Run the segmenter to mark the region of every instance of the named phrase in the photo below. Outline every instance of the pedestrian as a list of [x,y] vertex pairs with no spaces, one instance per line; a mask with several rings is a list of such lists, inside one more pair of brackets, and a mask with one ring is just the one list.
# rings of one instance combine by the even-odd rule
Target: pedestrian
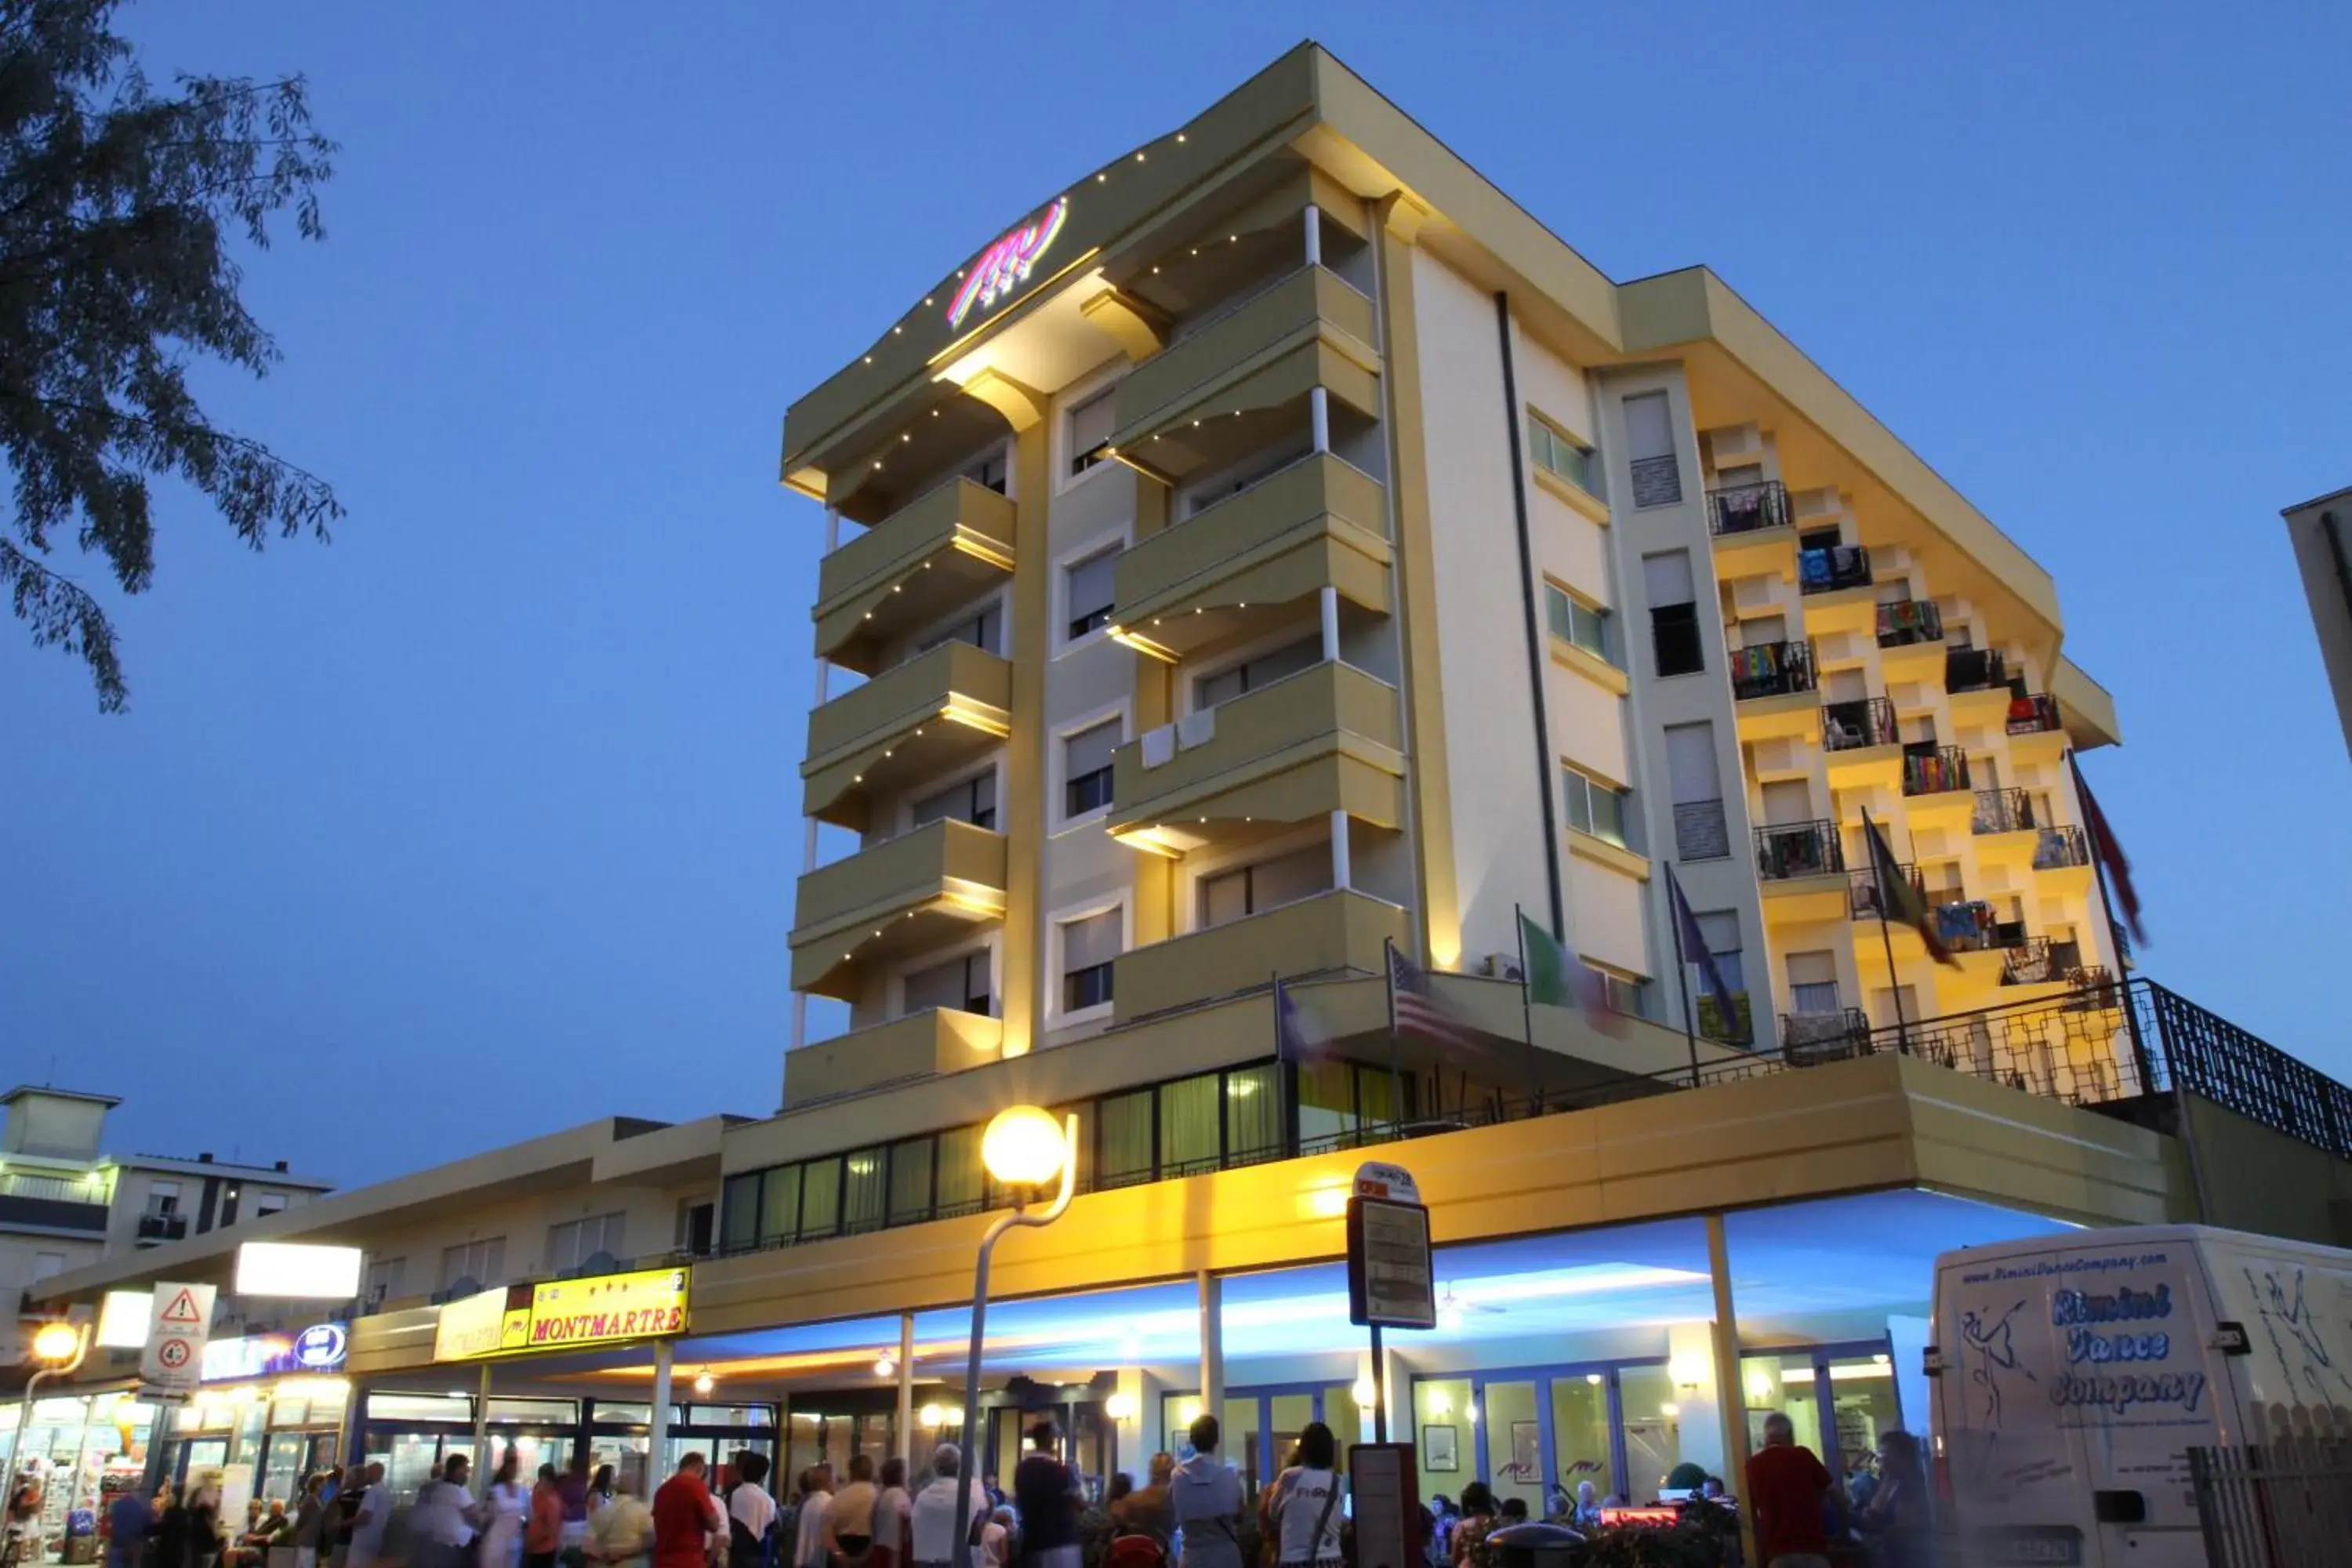
[[896,1456],[885,1459],[878,1471],[868,1559],[869,1568],[907,1568],[911,1499],[908,1487],[908,1468],[905,1460]]
[[392,1510],[392,1499],[384,1482],[384,1465],[380,1461],[371,1461],[359,1471],[355,1484],[348,1484],[338,1500],[341,1515],[338,1545],[344,1555],[344,1568],[373,1568]]
[[958,1444],[941,1441],[934,1449],[928,1479],[912,1500],[909,1521],[909,1549],[915,1568],[961,1568],[970,1558],[955,1550],[960,1531],[966,1542],[977,1542],[992,1510],[984,1489],[976,1477],[958,1485],[962,1456]]
[[1476,1563],[1476,1554],[1497,1523],[1496,1503],[1490,1489],[1485,1482],[1472,1481],[1462,1489],[1458,1517],[1449,1535],[1449,1561],[1456,1568],[1470,1568]]
[[478,1568],[517,1568],[521,1555],[530,1502],[530,1494],[520,1481],[520,1458],[515,1447],[507,1446],[491,1484],[481,1503],[481,1545]]
[[585,1504],[588,1513],[592,1514],[613,1502],[617,1495],[617,1484],[614,1466],[604,1463],[597,1468],[588,1485]]
[[777,1538],[778,1507],[762,1484],[770,1470],[766,1456],[748,1449],[736,1455],[733,1467],[737,1479],[725,1498],[729,1533],[728,1560],[730,1568],[769,1568],[773,1563]]
[[700,1452],[688,1452],[681,1458],[677,1471],[656,1489],[651,1509],[653,1530],[653,1568],[707,1568],[711,1548],[711,1534],[722,1527],[721,1512],[706,1482],[707,1461]]
[[1871,1543],[1878,1568],[1923,1568],[1928,1560],[1931,1521],[1926,1480],[1917,1437],[1896,1428],[1882,1434],[1877,1446],[1878,1482],[1868,1504],[1855,1513],[1854,1523]]
[[1035,1568],[1082,1568],[1078,1520],[1078,1490],[1074,1476],[1059,1457],[1059,1432],[1051,1418],[1039,1420],[1028,1429],[1032,1448],[1014,1468],[1013,1492],[1021,1529],[1020,1553],[1023,1563]]
[[584,1449],[575,1447],[566,1468],[557,1484],[562,1505],[562,1521],[559,1531],[559,1555],[568,1554],[584,1548],[591,1494],[588,1455]]
[[314,1472],[304,1483],[297,1510],[294,1533],[295,1568],[316,1568],[320,1542],[328,1522],[330,1507],[325,1491],[331,1478],[327,1473]]
[[425,1568],[463,1568],[469,1546],[477,1539],[481,1514],[469,1491],[470,1458],[459,1453],[446,1459],[440,1476],[421,1487],[408,1523],[411,1537]]
[[1576,1489],[1575,1502],[1567,1521],[1572,1528],[1587,1534],[1601,1526],[1601,1512],[1597,1489],[1592,1481],[1586,1479],[1579,1482]]
[[972,1549],[972,1568],[1007,1568],[1015,1549],[1017,1519],[1013,1505],[998,1505],[982,1530],[981,1540]]
[[134,1489],[128,1489],[120,1494],[109,1511],[110,1531],[107,1557],[109,1568],[143,1568],[145,1549],[157,1519],[152,1502]]
[[804,1475],[801,1501],[795,1523],[794,1553],[791,1568],[829,1568],[828,1547],[832,1538],[830,1525],[833,1478],[830,1464],[821,1463],[811,1468]]
[[1825,1512],[1843,1512],[1843,1495],[1816,1455],[1794,1441],[1792,1423],[1785,1413],[1768,1413],[1763,1423],[1765,1445],[1748,1459],[1744,1487],[1753,1520],[1760,1568],[1829,1568]]
[[1187,1436],[1193,1453],[1173,1473],[1170,1488],[1171,1512],[1181,1539],[1180,1568],[1244,1568],[1239,1533],[1243,1521],[1243,1490],[1239,1474],[1217,1457],[1223,1433],[1216,1416],[1203,1414],[1192,1423]]
[[1112,1510],[1115,1520],[1123,1530],[1154,1536],[1164,1551],[1172,1544],[1176,1521],[1171,1495],[1176,1462],[1173,1454],[1164,1451],[1153,1454],[1149,1463],[1147,1485],[1129,1493]]
[[1313,1421],[1300,1434],[1296,1465],[1278,1475],[1268,1510],[1278,1543],[1277,1568],[1315,1568],[1341,1563],[1339,1499],[1341,1488],[1337,1470],[1337,1444],[1329,1426]]
[[186,1521],[185,1546],[187,1568],[210,1568],[224,1544],[219,1520],[221,1471],[208,1468],[192,1479]]
[[559,1473],[551,1463],[544,1463],[530,1497],[522,1544],[525,1568],[555,1568],[562,1549],[565,1517],[565,1505]]
[[632,1483],[614,1479],[609,1465],[604,1468],[603,1477],[610,1488],[604,1503],[592,1513],[583,1552],[585,1558],[606,1568],[648,1568],[655,1535],[650,1510],[635,1496]]
[[862,1452],[851,1456],[848,1467],[848,1481],[831,1496],[827,1512],[827,1545],[846,1568],[862,1568],[873,1539],[875,1503],[878,1492],[874,1483],[875,1468],[871,1456]]

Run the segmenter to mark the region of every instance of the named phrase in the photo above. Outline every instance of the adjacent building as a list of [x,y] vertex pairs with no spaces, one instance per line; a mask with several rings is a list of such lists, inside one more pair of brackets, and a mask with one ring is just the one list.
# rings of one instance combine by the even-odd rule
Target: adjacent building
[[2352,751],[2352,489],[2343,489],[2287,509],[2283,513],[2315,627],[2321,653],[2348,748]]

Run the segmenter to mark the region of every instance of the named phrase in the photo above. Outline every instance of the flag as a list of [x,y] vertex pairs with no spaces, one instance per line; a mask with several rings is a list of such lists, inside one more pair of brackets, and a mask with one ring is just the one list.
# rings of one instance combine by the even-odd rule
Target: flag
[[1959,968],[1959,963],[1937,930],[1935,915],[1921,893],[1904,874],[1880,829],[1864,809],[1863,815],[1881,921],[1895,921],[1911,926],[1918,931],[1928,952],[1939,963]]
[[1735,995],[1721,971],[1669,863],[1665,868],[1671,911],[1684,962],[1699,966],[1703,993],[1715,998],[1719,1016],[1726,1031],[1738,1031],[1741,1016]]
[[1428,973],[1405,957],[1391,942],[1387,949],[1391,1016],[1397,1034],[1416,1036],[1436,1045],[1486,1054],[1488,1049],[1475,1030],[1434,995]]
[[1569,953],[1546,928],[1520,911],[1518,917],[1526,995],[1529,1003],[1559,1006],[1576,1005],[1594,1027],[1612,1036],[1622,1032],[1623,1016],[1610,1005],[1605,978],[1579,957]]
[[1277,1059],[1308,1067],[1328,1059],[1328,1037],[1320,1021],[1300,1008],[1292,991],[1277,976],[1274,982],[1274,1004],[1276,1031]]
[[2068,752],[2068,759],[2091,847],[2105,874],[2108,886],[2134,940],[2144,945],[2147,940],[2140,920],[2140,901],[2132,881],[2129,863],[2081,772],[2074,752]]

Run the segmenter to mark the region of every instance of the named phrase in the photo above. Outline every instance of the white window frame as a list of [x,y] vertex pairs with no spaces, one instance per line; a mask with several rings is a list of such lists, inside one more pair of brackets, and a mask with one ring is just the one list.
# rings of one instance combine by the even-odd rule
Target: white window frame
[[253,1206],[253,1217],[257,1218],[278,1213],[284,1212],[289,1204],[289,1194],[276,1191],[265,1191],[255,1195]]
[[[487,1277],[492,1273],[505,1274],[505,1234],[488,1237],[475,1237],[443,1247],[441,1263],[441,1281],[438,1289],[446,1290],[457,1279],[472,1275],[486,1289],[508,1282]],[[484,1264],[482,1271],[478,1273],[470,1267],[461,1268],[454,1277],[450,1272],[452,1253],[465,1254],[464,1261],[469,1264],[477,1248],[481,1249]],[[494,1270],[488,1268],[492,1248],[496,1249],[499,1268]]]
[[1532,467],[1542,470],[1597,500],[1602,499],[1591,481],[1601,477],[1601,458],[1597,445],[1571,434],[1564,423],[1549,416],[1531,403],[1526,405],[1530,426],[1542,427],[1556,441],[1581,455],[1586,478],[1580,479],[1541,461],[1530,429],[1528,445],[1528,460]]
[[[1555,578],[1548,576],[1541,581],[1547,597],[1545,605],[1545,629],[1548,637],[1557,638],[1614,668],[1622,668],[1616,657],[1614,644],[1617,639],[1615,612],[1606,605]],[[1574,609],[1580,608],[1597,617],[1600,624],[1601,647],[1598,649],[1588,647],[1570,636],[1564,637],[1549,626],[1549,596],[1556,593],[1571,605],[1570,623],[1572,628]]]
[[1067,974],[1064,947],[1065,929],[1068,924],[1115,910],[1120,910],[1120,956],[1134,951],[1133,907],[1124,892],[1088,900],[1049,911],[1047,918],[1052,962],[1045,1012],[1045,1026],[1049,1030],[1107,1019],[1115,1012],[1115,1000],[1071,1010],[1063,1005]]
[[[617,1221],[621,1240],[626,1240],[628,1214],[625,1209],[553,1222],[549,1226],[544,1267],[552,1271],[575,1270],[599,1251],[610,1253],[618,1261],[624,1260],[622,1251],[607,1244],[612,1238],[609,1234]],[[567,1261],[557,1260],[557,1239],[567,1235],[574,1255]],[[595,1247],[583,1252],[588,1225],[597,1226]]]
[[[143,1214],[166,1217],[179,1215],[183,1212],[180,1206],[184,1195],[184,1184],[177,1179],[154,1178],[148,1182]],[[167,1199],[170,1206],[162,1206],[163,1201]],[[168,1188],[169,1192],[158,1192],[163,1188]]]
[[907,1003],[907,981],[911,975],[984,951],[989,960],[990,993],[994,1016],[1002,1016],[1002,951],[994,932],[988,932],[946,947],[935,949],[904,960],[889,970],[886,983],[886,1003],[890,1021],[911,1016]]
[[[1567,830],[1633,854],[1644,853],[1629,841],[1635,837],[1636,805],[1632,786],[1616,782],[1588,764],[1565,757],[1559,759],[1562,823]],[[1570,821],[1568,778],[1571,775],[1580,778],[1589,788],[1596,787],[1613,793],[1618,799],[1620,838],[1628,842],[1614,842]],[[1590,817],[1589,802],[1586,815]]]
[[1070,468],[1077,454],[1072,434],[1073,416],[1078,407],[1124,377],[1128,365],[1123,358],[1073,384],[1055,402],[1051,446],[1051,457],[1054,479],[1053,493],[1057,496],[1075,490],[1108,470],[1125,468],[1115,458],[1105,458],[1082,472],[1073,473]]
[[1058,658],[1108,639],[1111,621],[1074,637],[1068,631],[1073,617],[1068,582],[1073,569],[1105,554],[1118,554],[1133,546],[1131,519],[1062,552],[1053,560],[1051,579],[1053,657]]
[[1066,742],[1076,735],[1115,719],[1119,723],[1119,746],[1134,742],[1130,699],[1123,699],[1058,723],[1053,730],[1048,747],[1048,773],[1053,825],[1048,837],[1056,837],[1074,830],[1101,824],[1109,813],[1110,802],[1076,816],[1066,816],[1067,782]]

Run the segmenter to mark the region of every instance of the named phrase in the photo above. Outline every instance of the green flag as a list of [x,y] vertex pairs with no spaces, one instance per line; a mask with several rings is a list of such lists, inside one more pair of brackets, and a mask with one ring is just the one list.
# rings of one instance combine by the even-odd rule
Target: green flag
[[1549,930],[1520,912],[1518,920],[1528,1000],[1533,1004],[1565,1007],[1572,1003],[1566,955]]

